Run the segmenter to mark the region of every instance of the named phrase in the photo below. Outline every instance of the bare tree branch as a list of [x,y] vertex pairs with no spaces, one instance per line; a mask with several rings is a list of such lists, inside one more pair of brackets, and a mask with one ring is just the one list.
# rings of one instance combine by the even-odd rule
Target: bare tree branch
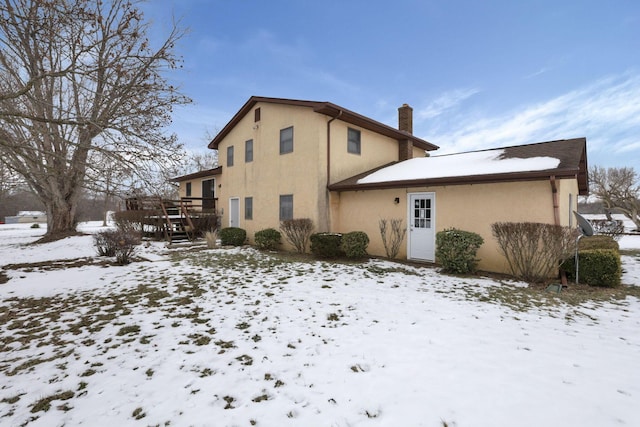
[[[152,182],[151,173],[175,168],[184,154],[174,135],[166,135],[162,129],[170,123],[173,106],[190,102],[165,77],[166,72],[179,66],[181,61],[174,54],[174,45],[185,33],[176,24],[163,41],[154,48],[147,36],[148,26],[135,0],[3,0],[0,4],[0,153],[5,164],[22,176],[46,207],[48,215],[48,235],[63,234],[74,231],[77,203],[82,188],[113,188],[105,182],[114,178],[115,169],[129,176],[124,182]],[[108,164],[94,159],[110,159]]]

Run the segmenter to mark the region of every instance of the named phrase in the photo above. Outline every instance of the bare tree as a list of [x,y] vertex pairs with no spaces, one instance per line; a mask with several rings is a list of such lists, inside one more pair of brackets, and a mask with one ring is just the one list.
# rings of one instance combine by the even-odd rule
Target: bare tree
[[[180,65],[173,51],[175,43],[185,34],[175,24],[165,40],[153,47],[147,36],[148,24],[144,22],[137,0],[4,0],[0,5],[0,154],[9,167],[22,176],[46,207],[48,218],[47,239],[61,237],[75,231],[77,205],[82,189],[87,183],[90,153],[100,152],[134,172],[153,170],[176,163],[182,155],[182,147],[177,143],[175,135],[165,135],[162,128],[169,124],[173,106],[190,102],[165,77],[166,72]],[[99,173],[91,179],[101,179]]]
[[640,179],[634,169],[626,167],[620,168],[606,168],[595,166],[590,169],[590,173],[591,193],[603,202],[605,210],[609,212],[608,217],[610,219],[610,212],[615,209],[634,222],[636,229],[640,230]]

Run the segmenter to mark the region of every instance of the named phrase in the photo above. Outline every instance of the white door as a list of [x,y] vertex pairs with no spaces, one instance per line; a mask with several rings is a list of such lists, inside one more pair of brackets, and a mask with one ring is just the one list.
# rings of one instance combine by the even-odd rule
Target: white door
[[408,202],[408,220],[409,224],[408,241],[408,258],[434,262],[435,260],[435,193],[411,193]]
[[229,212],[229,227],[239,227],[239,206],[240,202],[239,198],[230,198]]

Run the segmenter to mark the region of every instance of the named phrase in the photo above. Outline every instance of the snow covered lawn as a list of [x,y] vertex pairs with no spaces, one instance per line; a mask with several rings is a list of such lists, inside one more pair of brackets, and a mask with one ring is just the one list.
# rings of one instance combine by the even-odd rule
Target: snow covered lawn
[[[0,265],[58,260],[77,260],[4,270],[10,281],[0,285],[0,425],[57,426],[450,426],[581,426],[640,425],[640,300],[636,297],[596,299],[576,305],[567,303],[563,296],[525,289],[524,283],[496,281],[489,278],[457,278],[439,274],[437,270],[378,260],[348,264],[286,259],[249,249],[167,249],[159,242],[140,248],[139,255],[147,260],[122,267],[108,266],[95,256],[91,235],[38,246],[24,246],[45,232],[20,225],[0,225]],[[640,256],[624,256],[626,285],[640,285]],[[640,240],[630,239],[625,248],[640,248]],[[94,224],[82,224],[88,233],[101,229]]]

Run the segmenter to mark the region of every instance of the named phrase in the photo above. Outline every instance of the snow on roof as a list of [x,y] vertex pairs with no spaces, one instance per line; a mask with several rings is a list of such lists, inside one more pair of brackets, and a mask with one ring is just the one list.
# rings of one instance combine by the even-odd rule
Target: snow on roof
[[19,211],[17,215],[15,215],[21,217],[26,216],[42,216],[46,215],[46,213],[42,211]]
[[504,157],[505,149],[499,149],[429,157],[410,159],[387,167],[372,173],[356,181],[360,184],[427,179],[447,177],[482,175],[504,173],[538,171],[557,168],[560,163],[560,159],[552,157],[508,158]]

